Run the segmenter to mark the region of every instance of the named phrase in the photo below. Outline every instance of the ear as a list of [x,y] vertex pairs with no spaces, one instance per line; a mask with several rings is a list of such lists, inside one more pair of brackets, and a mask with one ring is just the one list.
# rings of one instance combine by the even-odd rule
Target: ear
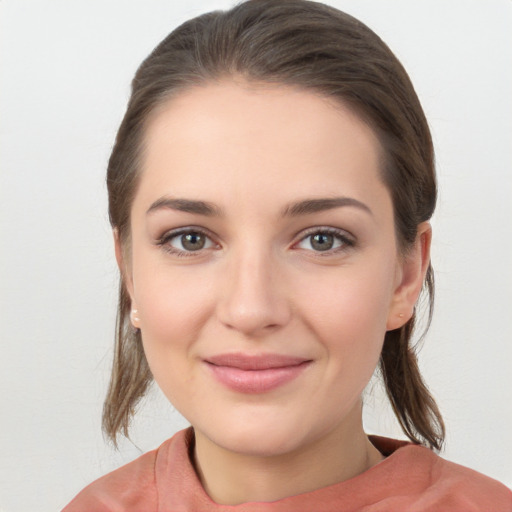
[[395,287],[387,321],[387,330],[393,330],[401,327],[412,317],[417,300],[421,291],[426,273],[430,263],[430,250],[432,234],[432,230],[429,222],[423,222],[418,226],[416,238],[414,244],[398,264],[397,269]]
[[125,255],[117,228],[113,230],[114,245],[115,249],[115,256],[123,283],[130,297],[131,303],[131,311],[130,318],[132,325],[136,328],[140,328],[140,320],[136,303],[134,297],[134,288],[131,270],[127,261]]

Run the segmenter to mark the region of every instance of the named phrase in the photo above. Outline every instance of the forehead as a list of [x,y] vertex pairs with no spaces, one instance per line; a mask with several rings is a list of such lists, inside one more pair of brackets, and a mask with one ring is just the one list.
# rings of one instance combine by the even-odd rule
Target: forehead
[[288,86],[225,81],[191,88],[180,93],[160,106],[149,119],[146,127],[141,185],[138,195],[149,201],[158,193],[191,197],[215,194],[219,197],[233,195],[251,197],[260,189],[270,190],[276,199],[288,200],[290,195],[326,196],[344,194],[357,194],[383,187],[380,177],[380,144],[371,128],[346,106],[309,91]]

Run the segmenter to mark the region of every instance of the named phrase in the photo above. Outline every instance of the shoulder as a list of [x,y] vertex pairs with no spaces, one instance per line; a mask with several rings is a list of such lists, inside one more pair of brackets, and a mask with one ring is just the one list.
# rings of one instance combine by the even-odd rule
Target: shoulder
[[146,453],[133,461],[96,480],[85,488],[64,508],[62,512],[81,512],[94,510],[96,512],[132,512],[144,510],[146,512],[157,511],[158,505],[157,476],[157,467],[159,459],[165,457],[170,448],[179,439],[181,432],[164,442],[159,448]]
[[435,496],[442,496],[447,505],[452,503],[462,510],[472,511],[481,510],[512,511],[512,491],[498,481],[469,468],[446,460],[424,448],[429,453],[431,472],[431,481],[428,494]]
[[415,489],[411,494],[411,506],[414,502],[413,510],[448,510],[469,512],[476,511],[512,511],[512,491],[499,482],[467,467],[448,461],[425,447],[412,444],[375,437],[371,441],[378,447],[383,446],[391,456],[387,460],[394,463],[388,468],[410,489]]

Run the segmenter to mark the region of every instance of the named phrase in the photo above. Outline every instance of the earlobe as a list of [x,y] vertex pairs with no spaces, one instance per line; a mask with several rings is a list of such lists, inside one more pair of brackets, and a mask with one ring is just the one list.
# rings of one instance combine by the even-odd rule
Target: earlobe
[[414,244],[399,264],[399,268],[397,273],[399,277],[397,282],[388,316],[387,325],[387,330],[393,330],[402,327],[413,315],[415,306],[422,288],[425,276],[430,263],[430,249],[432,234],[432,230],[429,222],[424,222],[418,225],[416,240]]
[[132,309],[130,315],[130,320],[132,324],[133,327],[137,329],[140,328],[140,319],[138,315],[138,310],[136,309]]
[[128,293],[130,295],[131,305],[130,320],[134,328],[140,328],[140,320],[136,303],[135,302],[133,291],[133,281],[131,275],[130,269],[128,268],[125,255],[117,228],[114,228],[113,232],[115,251],[115,255],[121,277]]

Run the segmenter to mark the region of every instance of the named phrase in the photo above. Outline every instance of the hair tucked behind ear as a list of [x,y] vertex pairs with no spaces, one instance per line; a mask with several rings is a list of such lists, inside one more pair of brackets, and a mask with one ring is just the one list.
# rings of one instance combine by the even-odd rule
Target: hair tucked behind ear
[[[381,39],[360,21],[331,7],[304,0],[249,0],[227,11],[209,13],[185,22],[161,42],[139,68],[132,83],[132,93],[108,164],[107,181],[111,224],[118,232],[125,251],[130,251],[130,211],[141,173],[140,159],[145,127],[150,115],[159,105],[184,89],[234,76],[250,81],[290,85],[322,95],[349,107],[372,127],[382,146],[381,179],[389,191],[393,202],[396,232],[400,250],[405,253],[415,240],[418,225],[431,217],[436,203],[436,184],[432,140],[422,108],[407,74],[397,59]],[[441,416],[421,377],[411,342],[414,324],[414,316],[403,328],[386,333],[381,360],[382,375],[394,410],[406,434],[413,440],[440,449],[444,436],[444,428]],[[130,303],[126,290],[122,285],[120,294],[115,354],[110,385],[104,408],[103,425],[106,434],[115,442],[118,433],[127,434],[130,418],[136,405],[147,389],[151,376],[142,348],[140,334],[133,331],[129,323]],[[433,273],[429,267],[425,288],[432,301]]]
[[[416,442],[426,444],[430,447],[439,450],[442,446],[445,434],[445,429],[441,414],[423,379],[419,370],[415,348],[410,344],[415,325],[415,314],[402,328],[387,332],[385,337],[384,346],[381,354],[380,367],[387,394],[395,414],[403,430],[410,439]],[[432,316],[434,284],[432,268],[429,266],[425,280],[425,291],[430,296],[427,329]]]
[[152,376],[143,350],[140,331],[132,326],[129,320],[129,314],[131,306],[129,295],[124,284],[121,281],[119,295],[120,293],[119,308],[116,324],[116,343],[111,376],[108,393],[104,402],[102,428],[117,447],[117,436],[119,432],[128,438],[129,424],[137,404],[145,394],[152,380]]

